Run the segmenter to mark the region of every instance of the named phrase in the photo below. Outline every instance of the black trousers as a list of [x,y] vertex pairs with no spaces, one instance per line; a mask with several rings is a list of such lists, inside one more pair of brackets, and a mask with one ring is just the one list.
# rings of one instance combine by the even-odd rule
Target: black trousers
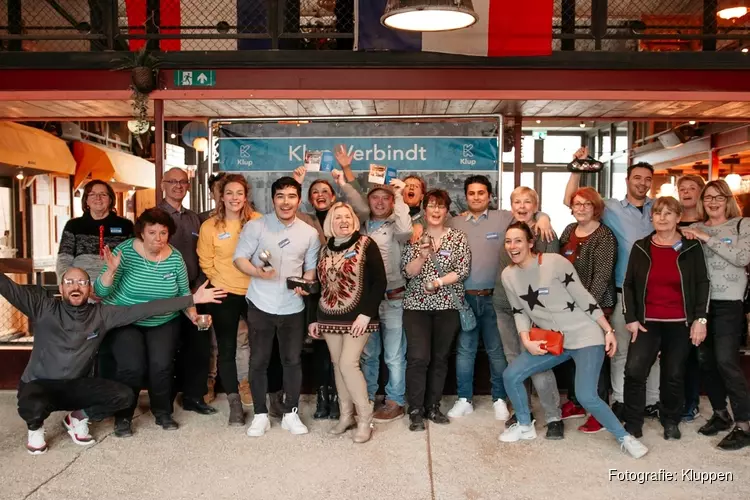
[[750,395],[747,382],[740,364],[739,346],[744,333],[745,321],[742,301],[716,301],[710,301],[706,340],[699,347],[699,364],[705,389],[714,411],[721,411],[727,408],[727,396],[731,404],[735,421],[745,422],[750,421]]
[[[597,394],[605,403],[609,404],[610,370],[610,358],[605,356],[599,375],[597,386]],[[562,367],[566,376],[567,394],[567,398],[577,406],[580,406],[575,393],[575,381],[576,367],[572,359],[564,363]]]
[[264,312],[257,308],[252,302],[248,301],[248,308],[250,355],[251,392],[253,397],[254,409],[255,414],[268,413],[265,396],[268,391],[268,381],[267,372],[272,355],[274,338],[278,339],[280,357],[283,370],[283,388],[286,396],[285,403],[285,411],[290,412],[299,405],[302,376],[301,361],[301,354],[304,338],[305,316],[304,311],[288,315],[275,315]]
[[[218,372],[221,378],[222,387],[227,394],[238,394],[238,380],[236,364],[236,356],[237,334],[240,318],[247,320],[247,303],[244,296],[228,293],[220,304],[206,304],[206,310],[212,317],[218,350]],[[206,386],[204,377],[203,387]]]
[[[175,371],[179,378],[183,397],[195,400],[201,400],[206,393],[211,351],[211,340],[210,331],[199,331],[196,325],[182,313],[179,318],[179,324],[180,331],[178,339],[178,348]],[[199,313],[207,312],[201,306],[199,306]]]
[[[151,327],[131,325],[112,330],[104,340],[108,343],[115,360],[115,380],[129,386],[136,396],[145,384],[148,388],[151,410],[155,417],[173,414],[173,399],[172,392],[175,354],[179,337],[182,319],[178,317],[162,325]],[[127,408],[116,413],[116,417],[132,418],[137,404],[137,396],[133,403]]]
[[403,317],[407,343],[406,392],[406,398],[410,409],[427,407],[440,403],[448,369],[448,361],[452,344],[460,330],[460,320],[458,311],[454,310],[426,311],[412,310],[404,310]]
[[36,430],[40,428],[48,416],[54,411],[67,410],[71,411],[83,409],[91,420],[101,420],[133,405],[136,399],[133,391],[126,385],[110,380],[99,378],[81,378],[68,380],[49,380],[41,379],[26,383],[20,382],[18,390],[18,413],[26,423],[29,430]]
[[[327,344],[324,340],[313,339],[312,344],[312,356],[314,387],[320,387],[325,386],[335,388],[335,380],[333,366]],[[320,294],[315,294],[304,297],[306,309],[306,326],[313,322],[317,321],[317,313]]]
[[680,422],[684,403],[684,380],[686,364],[692,344],[690,340],[690,329],[685,322],[647,322],[644,326],[648,331],[639,333],[635,342],[630,344],[625,368],[624,389],[624,418],[629,431],[643,428],[644,410],[646,402],[646,381],[652,366],[660,352],[660,387],[661,419],[663,423],[670,422],[676,424]]

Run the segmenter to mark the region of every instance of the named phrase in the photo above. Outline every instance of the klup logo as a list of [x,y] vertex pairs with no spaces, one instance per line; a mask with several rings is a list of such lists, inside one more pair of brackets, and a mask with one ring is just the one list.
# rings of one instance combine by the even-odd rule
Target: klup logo
[[473,149],[475,145],[465,143],[462,147],[462,156],[463,156],[460,160],[460,165],[467,166],[471,167],[476,165],[477,161],[473,159],[474,155]]
[[239,148],[239,155],[241,157],[237,159],[237,165],[242,166],[251,167],[253,164],[253,160],[251,160],[251,146],[247,144],[241,144]]

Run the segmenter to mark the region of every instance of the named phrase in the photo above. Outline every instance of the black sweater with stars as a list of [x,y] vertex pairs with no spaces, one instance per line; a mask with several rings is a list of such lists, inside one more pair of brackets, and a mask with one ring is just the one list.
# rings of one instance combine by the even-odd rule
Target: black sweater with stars
[[533,324],[540,328],[562,332],[564,336],[564,349],[579,349],[604,343],[604,332],[596,322],[603,314],[596,301],[582,284],[572,264],[563,256],[556,254],[542,254],[541,265],[537,256],[525,269],[515,265],[507,267],[502,273],[502,281],[512,308],[518,333],[528,332]]

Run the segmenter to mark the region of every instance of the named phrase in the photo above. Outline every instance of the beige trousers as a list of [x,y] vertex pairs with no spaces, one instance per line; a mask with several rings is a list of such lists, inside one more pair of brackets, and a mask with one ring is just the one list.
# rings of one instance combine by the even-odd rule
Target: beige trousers
[[369,400],[366,381],[360,367],[360,358],[370,334],[366,333],[356,338],[348,334],[323,334],[328,347],[334,367],[334,372],[340,407],[342,417],[346,415],[351,415],[355,405],[359,417],[367,417],[373,412]]

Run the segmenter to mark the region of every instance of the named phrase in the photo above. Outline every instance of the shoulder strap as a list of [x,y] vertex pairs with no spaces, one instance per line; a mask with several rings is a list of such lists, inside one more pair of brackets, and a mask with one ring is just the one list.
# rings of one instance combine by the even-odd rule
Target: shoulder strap
[[[454,289],[453,285],[449,285],[449,290],[452,298],[455,305],[459,311],[463,308],[463,302],[458,296]],[[445,276],[434,252],[431,252],[430,255],[431,260],[439,277]]]
[[740,233],[740,227],[743,220],[743,217],[740,217],[737,224],[737,230],[738,236]]

